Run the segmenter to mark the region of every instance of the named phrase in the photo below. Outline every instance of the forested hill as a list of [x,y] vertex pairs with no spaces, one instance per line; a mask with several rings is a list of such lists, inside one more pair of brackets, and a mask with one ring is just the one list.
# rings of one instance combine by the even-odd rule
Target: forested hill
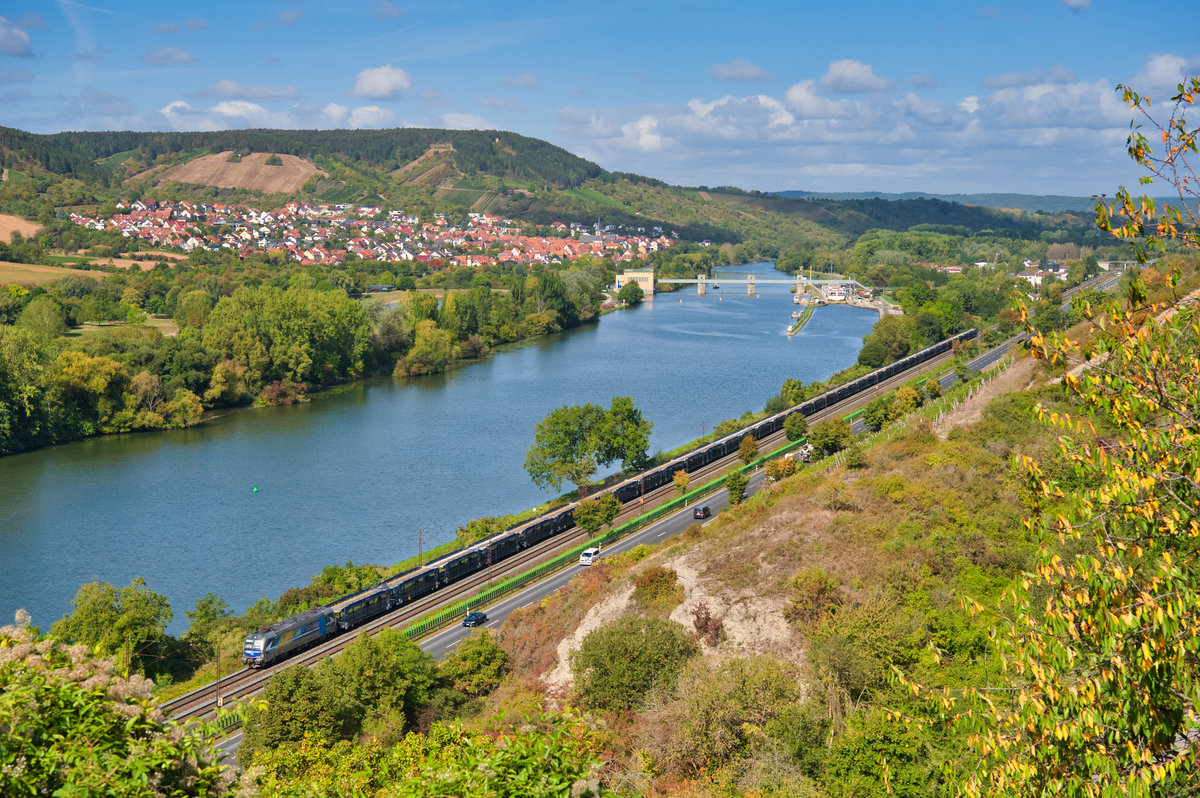
[[[0,126],[0,166],[8,169],[8,180],[0,184],[0,204],[9,212],[29,218],[49,218],[67,208],[89,208],[120,199],[186,199],[272,206],[290,199],[319,203],[347,203],[409,210],[415,213],[479,211],[544,225],[553,221],[608,224],[673,232],[683,239],[742,246],[731,258],[773,258],[788,250],[839,249],[871,229],[905,231],[917,225],[934,225],[941,232],[966,235],[983,232],[1007,239],[1066,234],[1080,244],[1092,224],[1089,216],[1033,214],[926,198],[903,199],[788,197],[745,189],[672,186],[647,176],[611,172],[550,143],[509,132],[401,128],[384,130],[239,130],[196,132],[67,132],[42,136]],[[301,175],[289,181],[272,179],[286,174]]]
[[276,130],[262,129],[195,132],[70,132],[39,136],[8,128],[0,128],[0,147],[13,153],[22,150],[49,172],[88,177],[78,165],[81,160],[95,164],[122,154],[151,165],[161,157],[203,151],[268,152],[310,158],[326,155],[364,163],[387,173],[414,161],[435,145],[450,145],[456,167],[465,174],[479,173],[525,180],[543,181],[556,188],[568,188],[605,173],[599,166],[544,141],[506,132],[403,128],[380,130]]

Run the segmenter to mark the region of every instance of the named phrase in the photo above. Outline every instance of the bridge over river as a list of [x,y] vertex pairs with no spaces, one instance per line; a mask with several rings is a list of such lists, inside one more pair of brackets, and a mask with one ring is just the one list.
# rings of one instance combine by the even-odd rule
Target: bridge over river
[[794,285],[797,293],[803,292],[805,286],[814,286],[833,285],[846,286],[869,291],[869,287],[865,286],[851,278],[829,279],[812,279],[800,278],[778,279],[758,279],[752,274],[744,278],[716,278],[698,274],[696,279],[678,278],[658,278],[655,283],[696,285],[700,295],[706,294],[708,285],[712,284],[714,288],[719,287],[719,283],[745,285],[747,295],[755,295],[757,285],[770,284]]

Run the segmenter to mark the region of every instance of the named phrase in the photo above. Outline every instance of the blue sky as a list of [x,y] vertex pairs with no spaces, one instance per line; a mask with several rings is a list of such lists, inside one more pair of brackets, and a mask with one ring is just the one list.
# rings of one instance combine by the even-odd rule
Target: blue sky
[[417,126],[508,130],[550,141],[609,169],[649,175],[672,183],[774,190],[984,192],[1092,195],[1135,184],[1139,175],[1123,149],[1132,115],[1113,89],[1120,82],[1164,101],[1184,75],[1200,71],[1200,40],[1191,21],[1196,0],[1159,0],[1150,11],[1119,0],[1022,0],[990,3],[931,0],[912,2],[710,2],[706,0],[553,2],[382,0],[151,3],[110,0],[6,0],[0,20],[0,124],[40,133],[67,130],[190,130],[259,127],[317,128]]

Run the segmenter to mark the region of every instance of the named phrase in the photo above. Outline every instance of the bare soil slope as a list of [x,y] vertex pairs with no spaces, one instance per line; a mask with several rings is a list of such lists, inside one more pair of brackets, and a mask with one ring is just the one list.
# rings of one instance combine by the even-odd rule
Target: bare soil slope
[[0,214],[0,241],[11,242],[13,233],[20,232],[22,236],[27,238],[37,233],[41,226],[36,223],[26,220],[16,216],[4,214]]
[[462,176],[453,161],[453,146],[447,143],[433,145],[417,159],[389,173],[389,177],[395,178],[406,184],[430,187],[436,187],[448,181],[455,181]]
[[267,153],[252,153],[235,162],[229,161],[230,151],[201,157],[166,171],[159,176],[161,180],[207,185],[223,188],[241,188],[261,191],[265,193],[293,193],[299,190],[309,178],[318,173],[325,174],[310,162],[292,155],[278,155],[283,165],[269,167],[265,162],[271,155]]

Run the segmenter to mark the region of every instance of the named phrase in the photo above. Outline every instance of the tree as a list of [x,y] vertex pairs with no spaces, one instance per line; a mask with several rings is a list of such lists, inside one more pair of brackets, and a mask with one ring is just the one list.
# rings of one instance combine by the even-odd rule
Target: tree
[[621,287],[617,294],[618,300],[629,305],[637,304],[643,301],[644,297],[644,292],[640,285],[635,281],[631,280]]
[[751,433],[743,437],[739,445],[738,453],[739,459],[748,464],[758,457],[759,452],[759,448],[757,440]]
[[498,686],[508,671],[508,654],[495,640],[487,629],[480,629],[477,633],[465,638],[453,653],[439,664],[439,677],[455,689],[472,698],[479,697],[491,692]]
[[238,751],[238,761],[244,768],[251,764],[260,752],[269,752],[288,742],[298,742],[310,734],[328,742],[348,738],[360,721],[359,708],[345,690],[332,682],[320,679],[314,670],[302,665],[295,665],[276,672],[267,683],[260,701],[251,705],[245,714],[244,737]]
[[67,329],[66,312],[61,303],[49,295],[45,294],[33,298],[18,316],[17,325],[47,338],[53,338],[65,334]]
[[838,452],[848,444],[852,436],[852,432],[849,423],[842,419],[836,418],[820,422],[812,430],[808,439],[818,456],[824,456]]
[[808,425],[806,417],[802,414],[798,412],[792,414],[785,419],[784,426],[785,436],[789,442],[793,442],[805,437],[808,433]]
[[139,576],[126,587],[119,590],[107,582],[100,581],[84,584],[77,592],[72,604],[74,611],[53,624],[51,634],[57,639],[86,645],[98,657],[117,655],[126,674],[146,671],[147,661],[166,640],[166,628],[173,616],[167,597],[149,590]]
[[679,469],[673,473],[672,479],[677,491],[682,495],[687,492],[690,481],[690,476],[687,471],[683,469]]
[[576,506],[574,513],[574,519],[577,526],[592,535],[596,534],[602,527],[612,522],[620,511],[620,502],[609,492],[597,498],[589,498],[581,500]]
[[620,460],[627,469],[645,463],[651,423],[643,419],[629,397],[614,397],[611,408],[607,411],[597,405],[565,406],[551,412],[536,427],[534,444],[527,453],[525,467],[536,485],[560,490],[564,479],[576,484],[580,496],[585,495],[591,477],[599,467]]
[[0,326],[0,454],[11,454],[32,448],[40,442],[45,431],[46,411],[42,376],[50,357],[50,345],[42,342],[34,332],[17,327]]
[[864,408],[862,417],[865,425],[873,431],[878,431],[896,418],[895,409],[895,394],[889,394],[872,399]]
[[41,638],[24,625],[0,627],[0,728],[6,731],[0,738],[0,794],[7,796],[82,795],[149,797],[153,795],[212,797],[224,794],[221,777],[224,767],[217,764],[208,728],[202,724],[181,725],[161,721],[151,694],[153,683],[136,675],[126,679],[115,675],[112,659],[91,659],[81,646],[68,647],[53,638]]
[[670,690],[680,669],[697,651],[695,644],[690,641],[681,625],[657,618],[631,615],[596,629],[585,637],[580,649],[571,653],[571,667],[579,694],[585,706],[612,712],[636,709],[652,689]]
[[[1198,770],[1195,751],[1200,735],[1200,494],[1197,484],[1200,442],[1196,420],[1200,381],[1200,330],[1195,309],[1174,304],[1146,307],[1148,287],[1137,279],[1130,283],[1129,309],[1111,306],[1094,317],[1093,339],[1084,346],[1058,334],[1032,336],[1033,350],[1055,368],[1090,363],[1079,375],[1067,371],[1062,381],[1079,415],[1036,409],[1040,420],[1062,431],[1056,439],[1060,463],[1045,464],[1021,457],[1035,506],[1026,526],[1039,540],[1038,564],[1006,594],[1005,618],[994,633],[1011,697],[1002,702],[969,690],[956,695],[938,690],[937,707],[970,733],[983,765],[964,787],[968,795],[1168,796],[1194,793]],[[1123,188],[1114,204],[1100,202],[1099,225],[1144,247],[1200,243],[1194,215],[1131,198]],[[1181,86],[1169,121],[1161,126],[1164,154],[1158,155],[1137,127],[1128,140],[1132,157],[1191,197],[1196,189],[1187,157],[1196,152],[1195,131],[1183,119],[1200,92],[1200,78]],[[1144,112],[1143,98],[1124,88],[1131,107]]]
[[730,503],[735,505],[740,504],[744,497],[748,486],[749,478],[744,471],[738,469],[729,472],[726,478],[725,486],[728,492]]
[[597,433],[603,421],[604,410],[597,405],[587,404],[580,406],[565,406],[550,412],[536,427],[534,444],[527,453],[525,468],[536,485],[560,490],[564,480],[575,484],[581,496],[585,494],[587,486],[600,463],[599,453],[601,444]]

